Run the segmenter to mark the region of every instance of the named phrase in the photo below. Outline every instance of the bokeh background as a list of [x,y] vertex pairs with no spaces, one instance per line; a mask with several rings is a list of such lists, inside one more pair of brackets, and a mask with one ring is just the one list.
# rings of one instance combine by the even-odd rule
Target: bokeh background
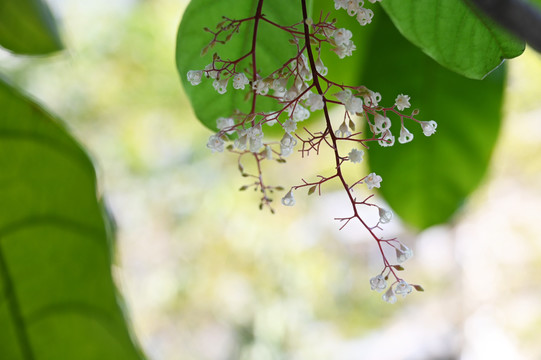
[[[96,162],[100,187],[117,222],[117,257],[114,272],[135,332],[150,360],[384,359],[466,359],[541,359],[541,124],[541,56],[529,50],[519,58],[508,62],[510,75],[506,93],[505,122],[486,180],[450,222],[419,233],[396,219],[385,230],[413,248],[416,256],[406,264],[406,280],[424,285],[426,293],[415,293],[393,305],[382,302],[379,294],[370,291],[368,280],[382,268],[376,247],[361,229],[348,228],[338,232],[339,224],[332,219],[346,212],[339,189],[327,188],[322,197],[298,195],[295,208],[277,207],[277,215],[258,210],[258,194],[236,191],[245,181],[237,172],[235,156],[210,153],[205,145],[210,132],[197,122],[181,87],[174,63],[176,30],[187,1],[173,0],[57,0],[49,1],[59,20],[67,51],[48,58],[20,58],[0,51],[0,70],[61,118],[86,147]],[[265,169],[272,180],[287,187],[321,171],[321,162],[314,158]]]

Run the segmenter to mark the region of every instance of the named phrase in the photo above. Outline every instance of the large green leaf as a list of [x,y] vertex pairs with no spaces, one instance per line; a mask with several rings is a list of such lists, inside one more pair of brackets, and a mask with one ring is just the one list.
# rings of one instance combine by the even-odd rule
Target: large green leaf
[[[201,56],[201,50],[212,40],[212,35],[203,31],[204,27],[214,28],[216,24],[222,21],[222,15],[235,20],[254,16],[258,1],[254,0],[221,1],[211,0],[192,0],[184,13],[178,32],[176,56],[177,66],[183,85],[197,117],[201,122],[212,130],[216,130],[216,121],[218,117],[231,116],[236,109],[246,112],[250,109],[251,102],[245,100],[246,91],[234,90],[230,81],[227,93],[220,95],[215,91],[212,85],[212,79],[205,79],[199,86],[192,86],[187,80],[186,74],[190,70],[201,70],[212,61],[212,55],[215,51],[224,59],[234,60],[245,54],[250,50],[253,27],[253,20],[242,25],[240,33],[235,35],[226,45],[218,45],[205,56]],[[257,49],[257,66],[263,76],[266,76],[278,68],[288,59],[296,55],[296,48],[288,44],[289,34],[264,22],[260,22]],[[302,13],[299,1],[281,0],[265,1],[262,12],[269,19],[278,23],[291,25],[302,21]],[[269,111],[276,107],[276,101],[258,99],[259,109]],[[243,62],[244,66],[248,66],[248,62]]]
[[51,53],[62,49],[62,45],[54,19],[47,5],[41,0],[0,0],[0,46],[19,54],[36,55]]
[[[369,154],[370,168],[383,177],[381,193],[397,213],[408,223],[421,228],[444,222],[460,207],[466,197],[478,186],[486,171],[500,128],[502,95],[504,86],[504,71],[500,68],[482,81],[467,79],[442,67],[409,43],[395,30],[390,21],[381,11],[375,17],[373,37],[369,46],[371,56],[366,60],[363,84],[380,92],[383,98],[381,105],[391,105],[399,93],[410,94],[413,108],[420,108],[419,120],[436,120],[438,124],[437,133],[429,137],[425,137],[416,123],[406,121],[406,127],[416,135],[412,142],[383,148],[376,144],[370,146]],[[398,140],[400,128],[398,119],[394,117],[393,133]]]
[[405,37],[442,65],[465,76],[476,79],[481,79],[498,66],[504,59],[516,57],[524,51],[524,42],[516,39],[506,31],[475,9],[464,0],[383,0],[382,4],[396,26]]
[[96,180],[93,166],[87,155],[62,126],[35,103],[0,79],[0,199],[0,345],[0,358],[8,360],[51,359],[126,360],[142,358],[129,333],[111,275],[111,257],[112,233],[104,209],[96,194]]

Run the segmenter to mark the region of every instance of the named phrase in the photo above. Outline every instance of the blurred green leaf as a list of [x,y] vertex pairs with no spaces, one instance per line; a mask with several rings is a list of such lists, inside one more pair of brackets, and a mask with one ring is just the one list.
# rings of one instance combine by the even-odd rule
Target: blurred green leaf
[[0,0],[0,46],[19,54],[32,55],[41,55],[61,50],[63,47],[53,15],[43,0]]
[[[249,52],[252,44],[253,21],[249,21],[242,25],[239,33],[234,35],[231,40],[224,45],[219,44],[208,52],[205,56],[201,56],[201,51],[212,39],[212,34],[203,31],[204,26],[214,30],[216,25],[222,21],[222,16],[226,16],[231,19],[240,19],[254,16],[258,1],[254,0],[220,1],[210,0],[192,0],[185,11],[178,31],[176,55],[177,66],[183,85],[197,117],[204,125],[216,132],[216,118],[231,116],[236,109],[249,113],[251,101],[245,101],[246,91],[234,90],[230,79],[227,92],[221,96],[212,87],[212,79],[203,79],[202,83],[193,87],[187,80],[186,74],[190,70],[201,70],[212,61],[212,54],[217,51],[221,58],[234,60]],[[290,38],[289,34],[261,20],[258,32],[257,57],[257,67],[262,76],[266,76],[283,65],[290,57],[296,56],[296,48],[292,45],[287,45]],[[275,0],[265,2],[262,13],[270,20],[283,24],[295,24],[302,20],[302,12],[298,2],[293,2],[289,0]],[[258,108],[267,112],[278,107],[278,103],[271,99],[258,97]],[[243,71],[248,65],[248,61],[244,61],[237,71]]]
[[57,122],[38,105],[0,79],[0,183],[0,287],[0,358],[8,360],[27,359],[64,359],[93,360],[98,359],[125,360],[142,358],[133,341],[125,322],[111,274],[112,238],[110,223],[96,194],[96,178],[92,163],[80,146]]
[[524,42],[517,39],[478,11],[469,6],[464,0],[416,0],[412,1],[396,0],[386,0],[381,3],[395,25],[406,38],[442,65],[464,76],[475,79],[481,79],[498,66],[504,59],[516,57],[524,51]]
[[[437,133],[426,138],[417,123],[406,120],[404,125],[416,136],[411,143],[401,144],[397,141],[393,147],[381,147],[376,144],[370,145],[369,158],[370,169],[383,177],[381,193],[393,208],[406,222],[419,228],[424,228],[447,221],[461,205],[466,197],[478,186],[486,171],[500,129],[502,100],[504,85],[504,68],[499,69],[482,81],[467,79],[440,66],[401,36],[382,11],[375,14],[373,35],[369,47],[370,53],[376,55],[367,59],[362,84],[382,94],[382,105],[391,105],[398,94],[403,93],[411,96],[412,109],[417,108],[421,110],[417,118],[421,120],[435,120],[438,124]],[[398,139],[400,127],[397,117],[393,119],[393,134]]]

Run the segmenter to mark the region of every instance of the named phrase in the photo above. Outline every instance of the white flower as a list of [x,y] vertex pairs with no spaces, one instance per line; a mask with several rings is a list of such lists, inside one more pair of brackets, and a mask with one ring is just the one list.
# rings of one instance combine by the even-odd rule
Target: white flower
[[275,90],[273,95],[279,100],[284,100],[285,98],[286,93],[287,95],[287,91],[281,91]]
[[400,133],[399,142],[402,144],[408,143],[408,142],[412,141],[414,137],[412,133],[407,129],[403,126],[402,127]]
[[361,5],[359,5],[359,2],[362,2],[362,0],[347,0],[346,3],[346,9],[349,16],[354,16],[361,8],[362,10],[362,5],[364,5],[364,3]]
[[272,149],[270,146],[265,146],[265,159],[270,160],[274,159],[273,158],[273,154]]
[[282,204],[286,206],[291,206],[295,205],[295,200],[292,193],[292,190],[290,190],[281,200]]
[[293,120],[294,120],[298,122],[308,119],[310,117],[310,113],[308,109],[304,108],[302,105],[298,104],[295,106],[295,110],[293,112]]
[[249,137],[249,143],[250,151],[254,153],[259,151],[259,150],[263,145],[263,136],[261,135],[262,136],[253,137]]
[[353,41],[349,40],[344,43],[332,49],[338,56],[341,60],[342,59],[353,54],[351,53],[356,50],[356,47]]
[[383,224],[389,223],[392,219],[393,215],[394,214],[390,211],[380,207],[379,210],[379,215],[380,217],[379,222]]
[[374,124],[376,132],[377,133],[381,133],[385,130],[388,130],[391,126],[391,121],[388,117],[384,117],[380,114],[376,113],[374,117]]
[[224,78],[217,80],[219,79],[214,80],[213,85],[213,86],[218,93],[220,94],[224,94],[227,90],[227,86],[229,79],[230,78]]
[[370,23],[371,23],[374,14],[372,10],[364,8],[361,7],[357,12],[357,20],[361,26],[364,26]]
[[296,88],[298,93],[301,93],[303,88],[304,88],[305,84],[305,82],[302,77],[298,76],[295,79],[293,84],[295,88]]
[[338,130],[335,131],[335,136],[345,138],[345,137],[349,137],[351,134],[347,125],[345,121],[340,125],[340,126]]
[[386,289],[387,285],[385,278],[380,274],[370,279],[371,290],[375,290],[379,292],[380,292]]
[[293,147],[285,147],[281,145],[280,151],[281,149],[280,156],[285,157],[289,156],[293,151]]
[[281,154],[282,157],[285,157],[291,154],[295,145],[297,144],[297,139],[288,133],[285,133],[280,142]]
[[331,26],[325,27],[323,29],[323,34],[326,38],[330,38],[333,37],[336,30],[332,27],[334,23],[328,22],[326,24]]
[[293,86],[285,93],[284,99],[287,101],[291,101],[295,99],[298,95],[298,93],[297,89]]
[[350,98],[351,98],[352,94],[351,90],[346,88],[346,89],[343,90],[334,94],[333,95],[341,102],[345,104]]
[[277,92],[284,93],[286,92],[287,83],[287,79],[285,78],[277,78],[279,79],[274,79],[272,85],[272,89]]
[[[227,118],[221,117],[216,120],[217,126],[218,129],[221,130],[231,128],[235,126],[234,119],[232,118]],[[231,134],[235,132],[235,129],[233,129],[225,132],[228,134]]]
[[299,73],[304,81],[308,81],[312,80],[313,76],[311,71],[309,67],[306,67],[299,70]]
[[413,256],[413,252],[412,250],[401,243],[400,242],[399,248],[395,249],[396,251],[397,261],[399,264],[404,262],[406,261]]
[[292,133],[297,129],[297,125],[296,122],[291,119],[287,119],[282,125],[284,129],[287,133]]
[[359,163],[362,161],[364,153],[362,150],[353,149],[349,152],[348,156],[349,160],[353,163]]
[[254,126],[246,130],[247,132],[247,134],[250,138],[263,137],[264,134],[263,133],[262,127],[260,123],[259,123]]
[[248,83],[249,85],[249,81],[248,79],[244,73],[236,73],[233,77],[233,85],[234,89],[239,89],[243,90]]
[[340,28],[335,31],[334,36],[335,42],[337,46],[339,46],[350,40],[352,36],[352,32],[349,30],[344,28]]
[[369,94],[363,95],[365,104],[370,104],[370,106],[378,106],[379,102],[380,100],[381,102],[381,94],[378,92],[374,92],[370,90],[369,89]]
[[223,152],[225,143],[223,139],[220,139],[222,138],[215,134],[210,136],[208,141],[207,143],[207,147],[213,151],[211,152]]
[[391,130],[385,130],[383,134],[381,139],[378,142],[380,146],[384,147],[388,147],[393,146],[395,142],[395,138],[390,131]]
[[345,103],[346,110],[350,113],[356,114],[357,113],[362,113],[363,111],[363,103],[362,99],[354,96],[351,96]]
[[248,129],[247,128],[246,135],[248,136],[249,146],[251,152],[258,152],[259,150],[263,145],[263,139],[264,135],[262,129],[261,123],[258,123],[258,124]]
[[409,108],[411,106],[409,101],[410,99],[409,95],[399,94],[395,100],[395,105],[399,111],[403,111],[405,108]]
[[431,120],[432,121],[422,121],[421,124],[423,132],[425,136],[430,136],[436,132],[437,124],[435,121]]
[[364,181],[370,191],[372,189],[375,187],[380,188],[380,184],[382,180],[381,176],[380,176],[375,173],[371,173],[365,177]]
[[256,92],[257,94],[261,95],[265,95],[268,93],[269,89],[269,84],[265,81],[261,79],[259,79],[253,83],[253,88]]
[[297,143],[297,142],[296,138],[291,135],[287,133],[285,133],[280,142],[281,145],[285,147],[294,147]]
[[241,136],[241,132],[239,129],[239,136],[234,142],[234,147],[238,149],[239,150],[246,150],[248,142],[248,136],[246,132],[244,131],[243,131]]
[[392,285],[382,296],[382,298],[384,301],[389,303],[392,304],[396,303],[397,299],[393,290]]
[[197,85],[201,83],[203,72],[202,70],[189,70],[187,74],[187,78],[191,85]]
[[335,5],[335,9],[338,10],[342,8],[346,9],[347,7],[347,0],[334,0]]
[[207,76],[213,79],[215,79],[218,77],[219,71],[215,70],[212,69],[214,69],[214,65],[211,63],[212,64],[208,64],[204,69]]
[[326,76],[328,72],[328,68],[324,65],[320,57],[319,59],[319,56],[315,63],[317,72],[321,75],[324,76]]
[[413,287],[403,280],[400,280],[396,286],[395,294],[400,295],[401,295],[404,297],[409,294],[413,291]]
[[323,96],[318,94],[313,93],[309,93],[308,99],[306,100],[305,105],[310,107],[310,111],[314,112],[315,111],[323,109],[324,105],[323,98]]
[[300,58],[301,61],[298,64],[300,69],[307,68],[309,68],[309,62],[307,58],[304,54],[305,53],[301,53]]

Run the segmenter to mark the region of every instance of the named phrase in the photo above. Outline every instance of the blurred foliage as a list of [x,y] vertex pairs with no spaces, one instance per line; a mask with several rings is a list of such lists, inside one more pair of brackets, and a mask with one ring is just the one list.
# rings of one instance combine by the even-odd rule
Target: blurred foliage
[[41,0],[0,0],[0,46],[19,54],[32,55],[42,55],[61,50],[63,47],[54,18],[46,3]]
[[0,177],[2,210],[0,216],[1,239],[0,248],[0,320],[3,325],[0,331],[0,356],[9,360],[33,358],[54,359],[62,358],[93,359],[142,359],[132,341],[119,307],[116,290],[111,277],[111,251],[112,233],[100,201],[96,197],[95,174],[92,164],[82,149],[48,113],[1,79],[0,84],[0,107],[4,109],[0,119],[0,132],[2,136],[0,147],[2,173]]
[[[0,321],[3,325],[0,330],[0,357],[11,360],[22,359],[139,359],[143,358],[129,332],[111,274],[111,247],[114,235],[111,223],[97,194],[95,174],[93,165],[83,149],[65,130],[61,124],[31,99],[0,77],[0,127],[1,201],[3,206],[0,212]],[[26,54],[40,54],[59,49],[60,44],[52,16],[43,2],[0,3],[1,17],[0,44],[12,50]]]

